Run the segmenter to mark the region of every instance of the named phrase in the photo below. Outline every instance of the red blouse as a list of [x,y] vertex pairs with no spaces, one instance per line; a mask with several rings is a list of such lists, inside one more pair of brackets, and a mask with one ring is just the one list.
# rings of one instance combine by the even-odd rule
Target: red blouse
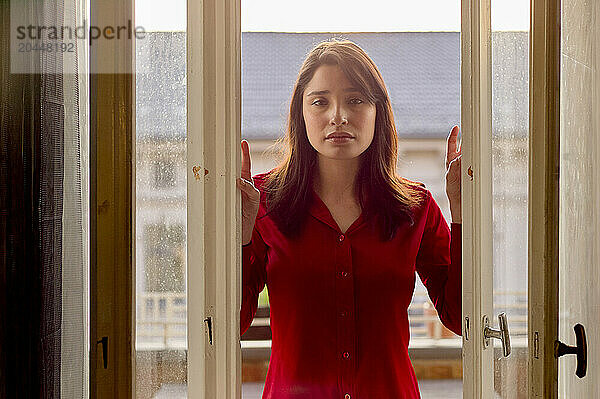
[[254,177],[255,186],[261,191],[261,201],[251,242],[242,248],[243,263],[242,268],[243,289],[241,311],[241,335],[247,330],[256,312],[259,294],[266,284],[269,292],[272,339],[271,356],[262,398],[275,399],[301,398],[322,399],[381,399],[420,398],[417,382],[408,354],[409,334],[408,308],[414,291],[415,271],[419,274],[444,325],[461,335],[461,225],[452,223],[451,231],[430,192],[424,188],[428,198],[416,213],[414,226],[401,226],[391,241],[383,242],[367,225],[361,214],[343,234],[325,204],[313,190],[313,202],[304,232],[298,240],[287,240],[266,213],[262,184],[265,174],[259,174]]

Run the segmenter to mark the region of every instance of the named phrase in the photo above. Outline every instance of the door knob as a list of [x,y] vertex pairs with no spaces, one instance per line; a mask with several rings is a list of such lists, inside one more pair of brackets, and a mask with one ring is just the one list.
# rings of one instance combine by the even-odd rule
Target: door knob
[[558,358],[566,354],[576,354],[577,358],[577,363],[576,374],[579,378],[583,378],[586,374],[587,368],[587,343],[584,325],[576,324],[574,328],[576,339],[576,346],[569,346],[557,340],[555,342],[555,357]]
[[483,327],[483,343],[485,349],[490,345],[490,339],[493,338],[500,339],[502,344],[503,352],[504,357],[508,357],[511,352],[511,348],[508,324],[506,314],[503,312],[498,315],[499,325],[499,329],[490,328],[488,316],[484,314],[482,323]]

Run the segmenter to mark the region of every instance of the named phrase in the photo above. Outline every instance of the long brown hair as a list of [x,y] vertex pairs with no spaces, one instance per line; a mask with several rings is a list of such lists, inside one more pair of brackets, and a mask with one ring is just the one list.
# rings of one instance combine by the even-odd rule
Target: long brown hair
[[279,141],[285,149],[283,161],[266,176],[263,186],[265,193],[268,213],[283,234],[289,237],[296,237],[301,231],[312,202],[312,184],[317,164],[317,153],[308,140],[303,114],[303,93],[318,67],[322,65],[336,65],[340,67],[348,79],[376,108],[376,117],[373,141],[361,156],[362,160],[356,180],[356,193],[365,217],[372,226],[378,226],[382,241],[393,239],[397,225],[403,222],[413,223],[413,209],[421,203],[423,190],[416,188],[417,184],[397,175],[396,170],[398,142],[391,104],[383,79],[376,65],[359,46],[348,40],[333,39],[319,44],[310,51],[300,69],[292,94],[286,134]]

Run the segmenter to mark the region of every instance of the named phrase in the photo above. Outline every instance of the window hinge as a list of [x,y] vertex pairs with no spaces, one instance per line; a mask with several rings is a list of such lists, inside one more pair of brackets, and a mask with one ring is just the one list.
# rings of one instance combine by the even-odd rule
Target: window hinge
[[539,332],[537,331],[534,332],[533,347],[533,355],[535,359],[539,359]]
[[465,341],[467,341],[469,340],[470,328],[470,324],[469,317],[465,317],[464,333],[464,337]]

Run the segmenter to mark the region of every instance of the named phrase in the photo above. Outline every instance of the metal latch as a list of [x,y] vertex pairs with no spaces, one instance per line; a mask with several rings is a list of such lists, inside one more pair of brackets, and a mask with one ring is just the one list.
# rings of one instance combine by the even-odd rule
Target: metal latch
[[508,357],[511,352],[511,348],[508,325],[506,316],[507,315],[503,312],[498,315],[499,325],[499,329],[495,329],[489,326],[489,320],[486,314],[485,316],[484,314],[482,323],[483,327],[483,345],[486,349],[490,344],[490,339],[495,338],[500,340],[502,344],[503,352],[504,357]]
[[206,324],[209,337],[209,344],[211,345],[213,344],[212,333],[212,318],[210,317],[208,317],[204,319],[205,324]]
[[105,336],[101,338],[103,339],[98,340],[97,343],[102,345],[103,365],[104,369],[107,369],[108,357],[108,336]]

